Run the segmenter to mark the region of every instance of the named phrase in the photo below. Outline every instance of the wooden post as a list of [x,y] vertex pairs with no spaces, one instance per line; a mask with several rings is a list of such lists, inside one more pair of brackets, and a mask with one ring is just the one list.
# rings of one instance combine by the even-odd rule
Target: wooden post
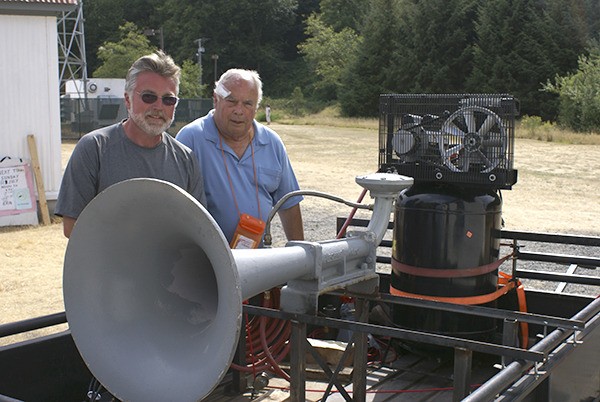
[[27,138],[32,164],[33,171],[35,179],[39,205],[42,218],[42,224],[47,225],[51,224],[48,208],[40,165],[37,150],[34,134],[29,134]]

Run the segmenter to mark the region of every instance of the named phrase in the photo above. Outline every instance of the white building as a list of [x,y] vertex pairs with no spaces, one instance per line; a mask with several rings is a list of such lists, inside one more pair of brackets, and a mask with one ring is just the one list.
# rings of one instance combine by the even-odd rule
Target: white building
[[65,95],[72,99],[86,97],[90,99],[105,98],[124,98],[126,80],[123,78],[91,78],[86,81],[87,86],[85,86],[83,80],[68,80],[65,84]]
[[3,94],[0,98],[0,109],[2,113],[2,126],[0,132],[0,159],[7,157],[16,159],[21,158],[27,160],[31,158],[26,137],[31,134],[35,136],[40,165],[46,197],[50,205],[56,200],[62,176],[61,163],[61,140],[58,44],[57,31],[57,18],[62,12],[74,9],[78,5],[78,0],[0,0],[0,72],[0,84]]

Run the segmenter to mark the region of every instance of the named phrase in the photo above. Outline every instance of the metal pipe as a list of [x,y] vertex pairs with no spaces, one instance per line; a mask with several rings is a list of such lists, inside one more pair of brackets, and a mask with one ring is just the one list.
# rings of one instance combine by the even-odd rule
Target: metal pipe
[[579,333],[577,339],[564,343],[556,350],[552,352],[552,358],[539,367],[535,375],[527,375],[522,377],[511,386],[499,399],[502,400],[522,400],[534,390],[540,382],[550,376],[555,367],[559,366],[567,356],[569,356],[578,346],[582,339],[586,337],[595,329],[600,326],[600,314],[589,321],[585,331]]
[[548,253],[528,252],[517,251],[515,257],[519,260],[549,262],[563,264],[576,264],[582,266],[586,266],[595,267],[600,266],[600,258],[588,257],[582,257],[571,255],[552,254]]
[[39,329],[68,322],[67,321],[65,312],[61,312],[48,315],[0,325],[0,338],[25,332]]
[[[420,299],[416,299],[380,293],[375,299],[387,303],[404,305],[422,308],[427,308],[458,313],[501,319],[508,319],[546,326],[557,327],[576,330],[582,330],[586,324],[583,321],[538,314],[499,309],[473,305],[461,305],[450,303]],[[353,293],[334,291],[329,294],[338,295],[348,295],[352,296]]]
[[[533,363],[521,360],[517,360],[506,367],[476,390],[470,395],[464,399],[465,402],[488,401],[512,384],[527,370],[533,367]],[[554,349],[567,338],[572,335],[573,331],[561,329],[556,329],[531,348],[530,351],[541,352],[547,354]],[[572,318],[574,319],[587,321],[600,312],[600,298],[597,298]]]
[[359,331],[375,335],[386,336],[403,340],[426,343],[433,345],[453,348],[460,347],[478,352],[502,356],[506,356],[529,361],[543,361],[546,357],[543,352],[527,350],[478,341],[471,340],[436,334],[412,330],[403,329],[331,318],[321,317],[305,314],[292,313],[255,306],[248,305],[244,305],[242,309],[249,314],[254,314],[283,319],[301,321],[311,325],[335,328],[343,328],[352,331]]
[[521,240],[525,241],[542,242],[566,244],[573,245],[600,246],[600,237],[596,236],[566,235],[568,234],[554,234],[531,232],[503,230],[499,233],[499,237],[506,239]]
[[573,284],[580,284],[600,286],[600,277],[572,274],[562,274],[550,272],[518,269],[516,272],[517,277],[521,279],[534,279],[561,282],[565,282]]
[[242,299],[245,300],[264,291],[287,282],[292,279],[307,277],[315,280],[320,272],[325,272],[329,264],[335,264],[350,260],[368,256],[371,251],[372,244],[364,239],[357,238],[355,239],[341,239],[325,243],[309,242],[296,242],[292,245],[283,248],[253,249],[249,250],[235,249],[231,250],[237,267],[242,293]]

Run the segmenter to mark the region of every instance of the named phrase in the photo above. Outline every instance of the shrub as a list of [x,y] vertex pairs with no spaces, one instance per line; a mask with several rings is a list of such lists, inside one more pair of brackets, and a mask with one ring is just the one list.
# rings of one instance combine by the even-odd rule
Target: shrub
[[560,124],[578,132],[587,132],[600,131],[600,54],[597,52],[589,56],[580,56],[578,64],[579,66],[577,72],[563,77],[556,76],[554,84],[549,82],[544,85],[544,90],[558,94],[560,99],[559,113],[558,120]]

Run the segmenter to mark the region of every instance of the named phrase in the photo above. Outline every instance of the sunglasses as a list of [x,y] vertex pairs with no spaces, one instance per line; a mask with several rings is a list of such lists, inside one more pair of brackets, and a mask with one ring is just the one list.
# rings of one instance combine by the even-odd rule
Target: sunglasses
[[[135,92],[139,94],[143,102],[147,104],[152,104],[156,102],[159,98],[160,97],[154,94],[150,93],[143,92],[145,93]],[[163,105],[168,106],[173,106],[177,104],[179,100],[177,97],[173,96],[163,96],[161,98]]]

